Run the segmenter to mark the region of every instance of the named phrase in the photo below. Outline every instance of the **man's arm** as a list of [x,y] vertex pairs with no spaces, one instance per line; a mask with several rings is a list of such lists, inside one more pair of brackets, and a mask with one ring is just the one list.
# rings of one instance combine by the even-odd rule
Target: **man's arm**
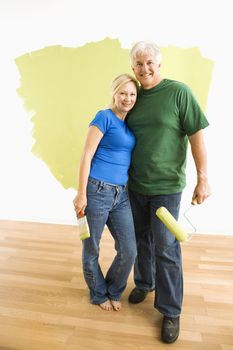
[[189,141],[191,145],[191,149],[193,158],[195,163],[197,174],[197,184],[194,190],[192,200],[193,201],[195,200],[199,205],[203,202],[210,196],[211,192],[210,187],[208,182],[207,171],[207,157],[203,134],[202,130],[199,130],[199,131],[189,137]]

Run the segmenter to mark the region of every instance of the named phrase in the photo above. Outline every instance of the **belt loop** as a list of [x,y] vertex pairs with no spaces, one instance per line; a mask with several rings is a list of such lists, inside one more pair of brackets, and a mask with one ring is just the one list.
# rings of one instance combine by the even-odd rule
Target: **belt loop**
[[99,185],[98,190],[100,190],[104,188],[104,182],[103,181],[99,181]]

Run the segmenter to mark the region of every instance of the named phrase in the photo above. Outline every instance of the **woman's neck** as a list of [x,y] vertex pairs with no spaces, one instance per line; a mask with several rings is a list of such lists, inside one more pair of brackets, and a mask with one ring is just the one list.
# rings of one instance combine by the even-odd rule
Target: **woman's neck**
[[127,114],[126,112],[122,113],[124,112],[119,112],[119,110],[118,110],[114,107],[113,106],[112,110],[115,115],[120,119],[124,121],[125,118]]

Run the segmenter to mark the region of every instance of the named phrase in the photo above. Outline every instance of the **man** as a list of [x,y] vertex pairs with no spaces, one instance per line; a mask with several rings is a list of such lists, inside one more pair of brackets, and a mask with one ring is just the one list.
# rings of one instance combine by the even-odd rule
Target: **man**
[[178,218],[182,191],[185,186],[185,170],[187,145],[189,140],[197,172],[197,183],[194,190],[192,199],[201,204],[210,194],[210,190],[207,177],[207,162],[202,129],[208,126],[208,122],[191,91],[184,83],[162,78],[160,74],[161,56],[159,49],[153,42],[138,42],[133,47],[130,54],[133,72],[142,86],[135,106],[128,116],[128,124],[134,133],[137,141],[132,157],[132,161],[129,174],[129,193],[134,219],[136,234],[138,254],[134,269],[134,278],[136,286],[129,295],[129,302],[135,304],[143,301],[149,292],[155,290],[155,300],[154,305],[163,315],[163,319],[161,335],[163,342],[172,343],[179,337],[179,319],[182,307],[183,291],[183,282],[182,261],[180,244],[159,219],[155,215],[156,210],[161,206],[165,206],[177,220]]

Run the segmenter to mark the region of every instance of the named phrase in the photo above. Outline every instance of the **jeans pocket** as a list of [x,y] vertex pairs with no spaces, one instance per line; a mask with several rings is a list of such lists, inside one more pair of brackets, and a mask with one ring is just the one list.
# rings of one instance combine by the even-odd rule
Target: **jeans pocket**
[[91,194],[90,195],[98,192],[99,186],[98,184],[90,180],[88,180],[87,189],[87,194]]

